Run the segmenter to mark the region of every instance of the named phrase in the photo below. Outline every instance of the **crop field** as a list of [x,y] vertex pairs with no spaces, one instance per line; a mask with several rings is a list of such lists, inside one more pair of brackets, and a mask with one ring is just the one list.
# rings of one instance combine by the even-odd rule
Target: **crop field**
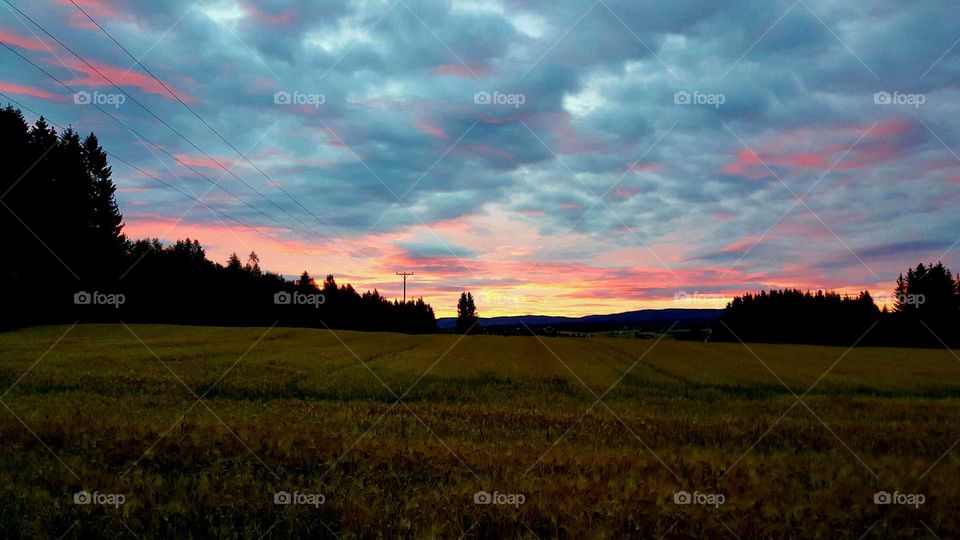
[[954,538],[960,535],[960,444],[960,361],[951,351],[679,342],[668,339],[559,338],[391,334],[281,328],[209,328],[121,324],[42,327],[0,334],[0,538],[884,538]]

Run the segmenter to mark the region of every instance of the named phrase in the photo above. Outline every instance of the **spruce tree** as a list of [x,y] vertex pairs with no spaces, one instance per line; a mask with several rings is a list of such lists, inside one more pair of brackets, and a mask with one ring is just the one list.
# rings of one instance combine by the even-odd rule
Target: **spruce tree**
[[115,198],[116,186],[112,180],[112,168],[109,166],[106,153],[100,145],[96,136],[91,132],[82,143],[83,154],[85,166],[92,180],[92,198],[91,227],[95,232],[98,242],[104,242],[106,247],[116,249],[123,245],[124,239],[122,234],[123,218]]
[[473,296],[470,292],[463,292],[458,302],[456,327],[458,333],[466,333],[471,331],[475,326],[478,320],[478,315]]

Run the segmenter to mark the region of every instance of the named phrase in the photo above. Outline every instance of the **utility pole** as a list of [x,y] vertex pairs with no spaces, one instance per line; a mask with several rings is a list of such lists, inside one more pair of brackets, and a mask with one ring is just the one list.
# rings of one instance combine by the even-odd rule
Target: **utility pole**
[[412,272],[396,272],[396,275],[404,277],[403,278],[403,301],[405,304],[406,300],[406,285],[407,277],[415,274]]

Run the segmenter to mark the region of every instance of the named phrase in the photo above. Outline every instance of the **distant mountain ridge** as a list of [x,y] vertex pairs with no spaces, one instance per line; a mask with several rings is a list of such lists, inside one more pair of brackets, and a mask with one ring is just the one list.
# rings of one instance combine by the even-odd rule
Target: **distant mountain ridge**
[[[504,316],[480,318],[480,327],[520,326],[541,327],[547,326],[556,327],[572,326],[581,327],[615,327],[657,323],[671,324],[676,322],[681,326],[693,324],[711,324],[718,319],[723,310],[719,309],[691,309],[669,308],[667,309],[649,309],[610,314],[576,317],[533,315]],[[437,318],[437,329],[446,330],[455,328],[456,317]]]

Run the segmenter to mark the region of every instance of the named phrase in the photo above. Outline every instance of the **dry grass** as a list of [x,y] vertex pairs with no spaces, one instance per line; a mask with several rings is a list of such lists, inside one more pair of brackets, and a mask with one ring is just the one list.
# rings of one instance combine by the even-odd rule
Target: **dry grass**
[[[141,538],[284,537],[604,537],[857,538],[910,538],[935,532],[941,539],[957,536],[960,460],[946,453],[960,436],[960,362],[949,351],[759,345],[709,344],[612,339],[416,336],[291,329],[242,329],[147,326],[131,327],[147,348],[123,325],[74,327],[37,365],[32,365],[68,327],[38,328],[0,335],[0,381],[3,391],[21,379],[2,399],[10,410],[0,410],[0,537],[98,537],[136,534]],[[274,505],[274,491],[323,492],[327,502],[318,508]],[[126,503],[119,508],[73,505],[73,494],[80,489],[125,495]],[[473,494],[481,489],[526,495],[521,507],[473,505]],[[875,506],[872,494],[881,490],[925,494],[923,506]],[[722,493],[727,500],[719,508],[673,504],[674,492]],[[780,380],[800,395],[817,383],[800,404]],[[210,390],[202,404],[194,397]]]

